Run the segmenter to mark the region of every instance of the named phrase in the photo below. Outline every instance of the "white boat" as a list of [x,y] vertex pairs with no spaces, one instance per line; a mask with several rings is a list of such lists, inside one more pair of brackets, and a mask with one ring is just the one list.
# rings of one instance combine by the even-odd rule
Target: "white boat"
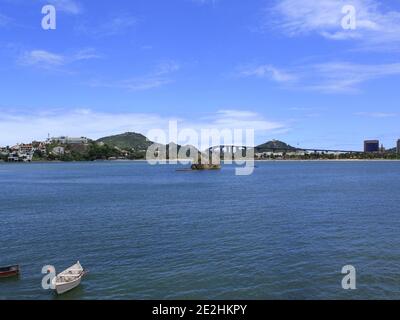
[[67,292],[77,287],[81,282],[82,277],[85,275],[85,272],[79,261],[77,263],[59,274],[52,280],[52,282],[57,293],[58,294],[62,294]]

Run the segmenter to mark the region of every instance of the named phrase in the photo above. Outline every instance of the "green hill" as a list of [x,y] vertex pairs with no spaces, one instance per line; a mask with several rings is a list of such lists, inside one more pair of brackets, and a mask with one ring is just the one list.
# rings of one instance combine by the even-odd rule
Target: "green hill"
[[260,145],[255,148],[255,152],[259,153],[266,152],[274,150],[275,151],[288,151],[295,150],[297,149],[281,141],[277,140],[273,140],[271,141],[270,141]]
[[101,142],[106,144],[109,146],[127,150],[142,151],[147,150],[148,147],[154,143],[148,140],[144,135],[136,133],[130,132],[121,134],[102,138],[97,140],[97,142]]
[[[157,145],[162,146],[161,144],[155,143],[147,139],[144,135],[136,133],[128,132],[122,134],[100,138],[95,142],[99,143],[103,143],[107,146],[112,148],[116,147],[122,150],[129,151],[136,158],[145,158],[148,147],[153,145]],[[172,142],[166,145],[166,155],[169,159],[169,150],[174,147],[175,147],[178,152],[183,147]],[[195,152],[199,152],[198,151],[195,147]]]

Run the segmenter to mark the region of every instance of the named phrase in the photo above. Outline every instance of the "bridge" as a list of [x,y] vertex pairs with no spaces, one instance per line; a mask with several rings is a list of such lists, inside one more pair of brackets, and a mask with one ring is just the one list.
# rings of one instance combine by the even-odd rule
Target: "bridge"
[[[361,154],[365,152],[361,151],[348,150],[332,149],[322,149],[314,148],[316,149],[304,148],[276,148],[270,147],[272,148],[263,148],[263,152],[287,152],[285,153],[294,152],[300,152],[323,153],[340,153],[357,154]],[[208,149],[209,155],[219,151],[220,154],[232,154],[233,156],[238,152],[242,152],[242,156],[247,155],[247,149],[253,149],[256,151],[255,147],[242,146],[230,145],[221,145],[219,146],[213,146]]]
[[226,155],[227,154],[232,156],[232,160],[236,156],[234,155],[241,151],[241,157],[246,157],[247,155],[247,150],[250,149],[255,149],[247,146],[221,145],[220,146],[216,146],[208,148],[209,157],[211,158],[213,154],[217,151],[218,151],[220,155],[222,154]]
[[295,152],[298,151],[302,151],[318,153],[343,153],[356,154],[360,154],[364,153],[363,151],[345,150],[339,150],[321,149],[307,149],[297,148],[293,150],[291,150]]
[[288,148],[263,148],[263,150],[268,150],[274,152],[304,152],[323,153],[341,153],[358,154],[365,153],[362,151],[347,150],[329,149],[322,149],[314,148],[316,149],[304,148],[296,148],[292,149]]

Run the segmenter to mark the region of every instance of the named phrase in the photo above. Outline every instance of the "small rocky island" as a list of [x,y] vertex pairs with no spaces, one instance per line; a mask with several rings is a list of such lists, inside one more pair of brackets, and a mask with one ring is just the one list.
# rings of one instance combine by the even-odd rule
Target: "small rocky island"
[[221,165],[219,164],[193,164],[191,167],[192,170],[219,170],[221,169]]
[[203,170],[219,170],[221,169],[221,165],[220,163],[216,164],[213,164],[212,161],[211,156],[209,163],[206,164],[202,163],[202,157],[199,155],[197,164],[192,164],[191,169],[194,170],[198,171]]

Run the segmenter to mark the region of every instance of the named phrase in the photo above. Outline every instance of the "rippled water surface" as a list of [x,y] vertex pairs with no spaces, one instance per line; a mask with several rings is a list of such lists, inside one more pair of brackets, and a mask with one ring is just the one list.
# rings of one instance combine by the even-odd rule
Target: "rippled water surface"
[[[252,176],[235,176],[233,167],[227,165],[219,172],[176,172],[177,166],[166,165],[152,166],[138,162],[99,162],[95,163],[0,164],[0,265],[20,264],[23,272],[19,279],[0,280],[0,299],[280,299],[361,299],[365,298],[400,299],[400,162],[259,162]],[[54,265],[60,272],[78,260],[90,271],[80,287],[61,297],[41,288],[41,270],[44,265]],[[349,263],[357,268],[357,290],[349,292],[341,289],[341,268]]]

